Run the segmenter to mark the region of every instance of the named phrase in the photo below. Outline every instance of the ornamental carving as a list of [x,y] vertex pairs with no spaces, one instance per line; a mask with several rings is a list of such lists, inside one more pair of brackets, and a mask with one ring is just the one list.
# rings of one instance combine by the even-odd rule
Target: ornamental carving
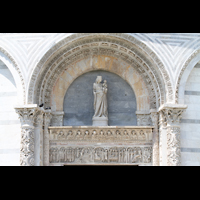
[[132,128],[122,129],[102,128],[98,128],[96,129],[91,127],[89,128],[75,128],[71,129],[66,127],[64,127],[61,129],[52,127],[51,129],[50,127],[50,134],[49,139],[52,140],[62,140],[70,142],[76,141],[80,141],[85,142],[83,141],[92,142],[114,142],[121,141],[119,142],[126,141],[131,141],[140,142],[142,141],[147,142],[151,142],[152,140],[152,130],[151,128],[143,129],[130,129]]
[[180,123],[181,117],[182,119],[182,114],[184,110],[182,109],[167,109],[169,108],[162,110],[164,113],[166,117],[167,123]]
[[[138,69],[143,77],[147,82],[149,86],[151,104],[151,108],[159,107],[159,103],[164,104],[164,84],[168,83],[167,84],[167,99],[170,103],[173,99],[172,95],[173,93],[169,76],[162,63],[158,58],[155,53],[150,50],[147,46],[128,34],[116,34],[75,34],[71,36],[64,39],[54,46],[54,49],[50,49],[44,56],[38,64],[36,68],[33,73],[31,80],[28,97],[28,102],[30,103],[34,101],[41,101],[46,102],[47,106],[50,102],[50,99],[48,94],[51,90],[53,86],[55,81],[64,68],[68,67],[71,64],[78,59],[91,55],[99,51],[100,54],[107,54],[119,57],[134,66]],[[53,51],[59,53],[51,58]],[[33,94],[37,90],[39,94]],[[59,48],[65,46],[67,48]],[[60,65],[59,69],[56,65]],[[42,75],[39,78],[38,74]],[[43,97],[47,97],[44,100]],[[47,67],[42,67],[45,65]],[[162,81],[164,77],[164,82]]]
[[69,146],[67,147],[51,147],[49,153],[49,158],[50,163],[70,163],[74,164],[75,163],[80,164],[84,163],[85,164],[89,163],[92,164],[96,163],[100,164],[101,163],[103,164],[108,163],[112,164],[113,163],[127,163],[131,164],[150,163],[152,162],[152,147],[148,146],[149,147],[136,147],[138,146],[133,147],[113,146],[115,147],[102,146],[98,147],[92,146]]
[[25,166],[33,166],[34,164],[34,129],[32,128],[22,128],[21,134],[21,138],[20,153],[20,165]]
[[177,125],[179,124],[182,117],[183,112],[184,112],[187,107],[187,105],[172,104],[171,106],[170,104],[168,105],[169,104],[162,106],[160,109],[160,125],[163,125],[165,127],[168,125]]
[[140,126],[151,126],[152,124],[152,120],[150,114],[137,114],[137,125]]
[[16,112],[18,115],[20,119],[22,125],[26,124],[31,125],[33,125],[36,113],[37,108],[29,108],[23,107],[25,108],[15,108]]
[[168,127],[167,130],[167,165],[170,166],[180,166],[181,164],[181,158],[180,141],[180,127]]
[[43,111],[38,108],[37,105],[33,105],[32,107],[15,107],[15,109],[19,116],[21,123],[21,135],[20,154],[20,165],[32,166],[35,164],[34,161],[34,127],[33,125],[37,126],[41,126],[43,121]]

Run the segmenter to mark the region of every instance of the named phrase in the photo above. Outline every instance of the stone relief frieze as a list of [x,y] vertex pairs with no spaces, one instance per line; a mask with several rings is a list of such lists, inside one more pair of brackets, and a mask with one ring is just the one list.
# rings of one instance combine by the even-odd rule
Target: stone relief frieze
[[116,163],[151,163],[152,161],[152,148],[151,146],[143,147],[136,147],[138,146],[132,147],[122,147],[117,146],[111,147],[105,146],[107,147],[83,146],[70,146],[66,147],[51,147],[49,153],[49,158],[50,163],[75,163],[79,164],[84,163],[92,163],[90,164],[97,163],[111,163],[109,164]]
[[89,128],[84,128],[86,129],[78,128],[64,128],[50,129],[50,140],[64,140],[69,142],[72,141],[79,141],[96,142],[100,142],[107,141],[105,142],[112,141],[135,141],[142,142],[140,141],[147,142],[151,142],[152,140],[152,130],[151,128],[145,129],[126,129],[98,128],[96,129],[91,127]]

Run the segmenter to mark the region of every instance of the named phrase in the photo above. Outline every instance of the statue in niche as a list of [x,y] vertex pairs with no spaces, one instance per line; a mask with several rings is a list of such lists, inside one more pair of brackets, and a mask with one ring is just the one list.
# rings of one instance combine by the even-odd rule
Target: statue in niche
[[102,76],[97,76],[96,81],[93,85],[94,103],[94,112],[93,121],[93,125],[97,125],[97,126],[101,125],[106,126],[108,125],[108,119],[107,102],[107,82],[105,79],[103,84],[101,83],[102,81]]

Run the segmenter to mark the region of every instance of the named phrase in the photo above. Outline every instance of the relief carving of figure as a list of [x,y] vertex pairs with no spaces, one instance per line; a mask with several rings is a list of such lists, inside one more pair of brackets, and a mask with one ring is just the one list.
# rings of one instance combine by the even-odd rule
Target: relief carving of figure
[[95,109],[94,117],[108,117],[107,106],[107,96],[106,98],[107,90],[107,85],[105,79],[103,84],[101,83],[102,79],[102,76],[97,76],[96,81],[93,85],[94,102],[94,111]]
[[71,130],[68,132],[67,139],[69,140],[73,140],[74,138],[73,132]]

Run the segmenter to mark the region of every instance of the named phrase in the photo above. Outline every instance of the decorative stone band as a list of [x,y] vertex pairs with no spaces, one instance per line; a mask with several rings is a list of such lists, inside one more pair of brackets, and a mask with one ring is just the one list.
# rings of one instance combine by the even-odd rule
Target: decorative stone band
[[152,147],[150,146],[141,147],[135,146],[128,147],[122,146],[108,146],[104,147],[96,146],[70,146],[66,147],[51,147],[50,150],[49,154],[50,160],[50,165],[58,163],[67,164],[101,164],[112,164],[116,163],[125,164],[148,164],[150,165],[152,161]]
[[152,130],[153,126],[99,126],[97,127],[93,126],[64,126],[62,127],[49,127],[50,133],[49,139],[52,140],[59,140],[69,142],[84,142],[84,141],[92,143],[99,142],[128,142],[141,143],[141,142],[145,143],[152,142]]

